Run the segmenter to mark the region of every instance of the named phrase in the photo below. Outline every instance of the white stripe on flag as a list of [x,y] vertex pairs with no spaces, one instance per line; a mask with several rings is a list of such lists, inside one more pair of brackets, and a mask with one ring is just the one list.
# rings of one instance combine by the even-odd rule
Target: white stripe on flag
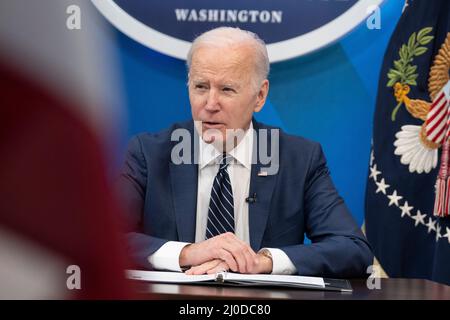
[[439,92],[436,97],[433,101],[429,111],[427,115],[426,126],[427,139],[433,142],[438,144],[443,143],[443,140],[449,139],[450,133],[450,90],[450,80]]
[[444,107],[444,102],[445,101],[441,100],[438,102],[436,101],[432,106],[433,110],[428,113],[427,118],[427,130],[430,130],[442,116],[442,115],[446,113],[447,111]]

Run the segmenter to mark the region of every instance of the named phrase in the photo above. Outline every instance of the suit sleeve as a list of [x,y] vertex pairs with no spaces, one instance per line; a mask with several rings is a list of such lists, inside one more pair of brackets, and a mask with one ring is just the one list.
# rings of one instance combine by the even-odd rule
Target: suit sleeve
[[138,267],[151,268],[148,258],[164,244],[169,240],[162,239],[150,236],[144,233],[142,225],[145,199],[148,178],[148,172],[145,158],[143,153],[140,138],[137,136],[130,141],[121,175],[119,181],[119,191],[127,218],[128,225],[126,237],[129,252],[133,260],[137,262]]
[[367,277],[366,270],[368,265],[372,264],[373,256],[369,244],[351,215],[343,200],[339,195],[331,179],[321,147],[317,143],[312,154],[306,179],[304,200],[306,235],[312,240],[310,245],[294,245],[281,248],[288,256],[296,267],[299,274],[304,275],[316,275],[328,277],[345,278]]

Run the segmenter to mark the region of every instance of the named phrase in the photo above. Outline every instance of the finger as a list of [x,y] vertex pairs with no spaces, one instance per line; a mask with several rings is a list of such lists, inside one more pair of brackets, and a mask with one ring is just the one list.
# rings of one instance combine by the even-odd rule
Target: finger
[[217,259],[215,259],[202,264],[197,266],[195,266],[186,271],[186,274],[191,275],[196,275],[205,274],[207,270],[213,268],[222,262],[221,260]]
[[237,271],[241,273],[246,273],[246,260],[243,251],[244,247],[235,239],[229,239],[224,243],[223,248],[230,253],[233,257],[237,264]]
[[189,275],[198,275],[205,274],[206,272],[206,271],[220,263],[219,259],[218,261],[214,260],[215,261],[210,261],[200,265],[196,266],[193,267],[186,271],[186,274]]
[[225,261],[225,262],[233,272],[237,272],[239,270],[237,262],[235,259],[235,257],[228,251],[224,249],[220,249],[219,251],[218,258],[221,260]]
[[216,260],[209,261],[201,265],[196,267],[193,274],[196,275],[205,274],[207,270],[208,270],[216,266],[221,263],[221,260],[218,259],[214,259]]
[[233,272],[247,273],[253,269],[255,263],[256,255],[249,245],[235,236],[235,234],[229,232],[220,235],[213,238],[212,245],[219,248],[223,249],[229,253],[232,257],[235,262],[231,262],[231,258],[221,250],[218,251],[218,255],[215,255],[214,258],[219,258],[226,261],[229,266]]
[[245,273],[254,273],[254,272],[257,262],[258,257],[254,253],[252,249],[244,246],[243,255],[246,261],[246,268]]
[[210,269],[205,273],[210,274],[215,274],[219,272],[227,271],[229,270],[229,266],[226,264],[227,263],[223,261],[216,266]]
[[243,249],[242,250],[243,255],[246,260],[246,271],[247,273],[251,273],[253,272],[258,261],[258,259],[257,255],[249,245],[245,242],[238,238],[237,238],[241,245]]
[[241,240],[231,233],[228,233],[223,236],[225,242],[223,246],[228,251],[232,254],[236,261],[238,265],[238,271],[241,273],[248,273],[253,267],[255,262],[256,256],[251,248],[248,244]]
[[[221,234],[204,241],[204,243],[206,246],[202,252],[209,253],[210,259],[207,260],[219,259],[225,261],[232,271],[238,272],[238,265],[234,257],[229,251],[224,248],[226,245],[230,250],[230,246],[227,242],[225,234]],[[233,238],[230,237],[231,233],[229,233],[228,237]]]

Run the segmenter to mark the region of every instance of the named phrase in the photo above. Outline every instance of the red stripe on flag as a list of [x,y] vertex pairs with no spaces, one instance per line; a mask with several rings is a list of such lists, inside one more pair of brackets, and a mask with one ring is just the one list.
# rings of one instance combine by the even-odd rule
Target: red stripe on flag
[[441,143],[444,137],[445,131],[447,128],[447,127],[445,124],[440,130],[438,134],[432,139],[429,139],[433,142],[438,144]]
[[444,95],[444,93],[442,92],[438,99],[433,102],[430,108],[429,114],[428,115],[432,114],[430,118],[426,120],[427,124],[428,124],[433,121],[433,120],[441,111],[442,106],[437,110],[435,112],[435,109],[437,105]]
[[[445,117],[449,117],[448,116],[447,112],[443,112],[442,115],[436,123],[429,129],[427,127],[427,136],[428,136],[432,135],[436,128],[441,124]],[[444,125],[443,128],[441,128],[440,132],[448,126]],[[436,140],[436,137],[432,139],[429,139],[433,141]]]

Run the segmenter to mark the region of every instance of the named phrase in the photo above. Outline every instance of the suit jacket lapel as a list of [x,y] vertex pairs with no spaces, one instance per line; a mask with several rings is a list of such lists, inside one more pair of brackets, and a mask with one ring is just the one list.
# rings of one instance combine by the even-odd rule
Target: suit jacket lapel
[[[256,201],[248,204],[249,208],[249,222],[250,244],[255,251],[260,249],[263,236],[267,226],[267,222],[270,211],[273,191],[277,180],[278,174],[269,175],[265,176],[260,174],[264,171],[264,167],[270,166],[269,164],[265,165],[261,164],[258,154],[255,150],[259,150],[260,142],[259,129],[261,129],[259,124],[253,120],[253,125],[255,132],[253,143],[253,156],[255,160],[252,161],[252,166],[251,173],[249,194],[252,195],[256,194]],[[271,145],[270,134],[268,134],[268,151],[271,155],[270,147]]]
[[198,137],[191,121],[191,125],[187,129],[189,130],[191,139],[191,164],[174,164],[171,160],[170,165],[170,175],[172,191],[172,195],[179,241],[186,242],[195,242],[196,214],[197,191],[198,179],[198,166],[194,159],[194,155],[196,151],[194,147],[195,143],[194,142]]

